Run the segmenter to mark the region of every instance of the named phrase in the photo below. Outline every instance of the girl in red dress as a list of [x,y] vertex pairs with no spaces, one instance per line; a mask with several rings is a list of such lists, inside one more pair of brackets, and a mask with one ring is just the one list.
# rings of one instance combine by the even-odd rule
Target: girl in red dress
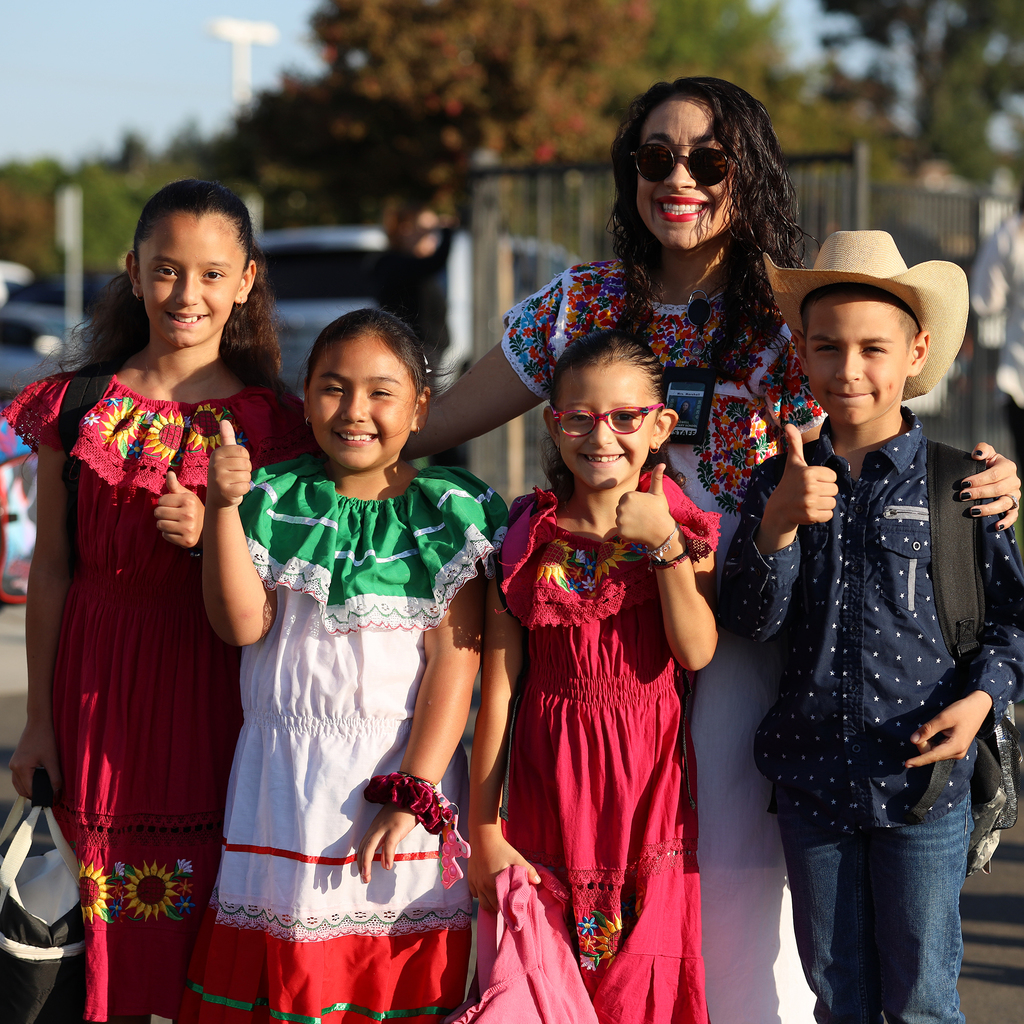
[[[553,488],[518,500],[512,507],[508,532],[501,551],[501,584],[492,584],[485,642],[483,692],[472,752],[469,884],[484,906],[496,911],[494,876],[512,864],[545,864],[568,884],[579,965],[599,1020],[617,1024],[706,1024],[700,920],[694,761],[683,711],[688,674],[709,662],[717,642],[714,608],[717,514],[700,511],[666,475],[657,455],[679,418],[666,406],[660,361],[647,346],[615,330],[596,332],[568,347],[554,369],[551,404],[543,413],[554,446],[547,471]],[[499,822],[499,805],[509,743],[511,747],[507,820]]]
[[28,722],[11,762],[17,792],[30,796],[33,770],[44,766],[59,796],[55,813],[79,860],[82,903],[86,921],[87,1020],[129,1022],[176,1016],[192,945],[218,869],[228,773],[241,720],[237,650],[217,639],[206,620],[201,593],[203,506],[209,453],[219,444],[219,421],[228,420],[258,466],[314,449],[298,401],[283,394],[266,269],[244,203],[220,184],[191,180],[168,184],[144,207],[124,272],[109,285],[87,327],[85,363],[106,363],[114,373],[104,395],[80,420],[73,456],[79,479],[73,546],[68,535],[64,453],[56,421],[72,373],[61,373],[29,386],[6,412],[19,435],[38,450],[38,532],[27,605]]

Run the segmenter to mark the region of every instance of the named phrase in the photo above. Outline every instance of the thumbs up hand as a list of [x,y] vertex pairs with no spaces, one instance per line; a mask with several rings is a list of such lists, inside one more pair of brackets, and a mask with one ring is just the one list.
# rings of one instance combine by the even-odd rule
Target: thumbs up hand
[[658,464],[652,472],[649,489],[646,493],[637,490],[625,493],[620,499],[616,511],[616,526],[618,534],[623,540],[643,544],[652,549],[661,546],[668,536],[673,536],[673,546],[660,556],[665,558],[681,553],[681,541],[673,535],[677,525],[670,511],[664,492],[665,464]]
[[237,507],[250,488],[252,467],[248,452],[244,447],[237,444],[232,424],[226,419],[220,422],[220,444],[211,455],[208,466],[207,505],[213,509]]
[[835,497],[838,493],[837,476],[834,470],[823,466],[808,466],[804,454],[802,436],[795,426],[787,423],[785,430],[789,451],[783,476],[767,501],[759,530],[755,538],[756,547],[763,554],[773,553],[792,544],[799,526],[831,521],[836,504]]
[[158,499],[154,512],[157,528],[163,538],[176,546],[188,549],[196,546],[200,541],[204,520],[204,507],[199,498],[180,483],[174,471],[169,471],[166,475],[166,492]]

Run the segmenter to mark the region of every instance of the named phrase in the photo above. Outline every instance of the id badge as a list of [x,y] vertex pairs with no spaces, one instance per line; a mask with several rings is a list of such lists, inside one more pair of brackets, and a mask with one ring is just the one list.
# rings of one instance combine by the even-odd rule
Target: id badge
[[705,440],[717,377],[714,370],[694,367],[668,367],[664,371],[666,386],[666,406],[676,411],[680,420],[670,437],[670,443],[697,445]]

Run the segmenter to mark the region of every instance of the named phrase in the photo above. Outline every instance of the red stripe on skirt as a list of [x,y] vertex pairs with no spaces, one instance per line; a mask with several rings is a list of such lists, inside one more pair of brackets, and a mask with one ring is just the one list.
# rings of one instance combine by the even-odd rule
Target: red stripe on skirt
[[[229,843],[225,840],[223,845],[226,852],[242,852],[279,857],[299,861],[305,863],[344,866],[356,862],[356,854],[340,858],[319,857],[279,848]],[[408,861],[436,860],[440,857],[437,851],[410,853],[395,853],[394,858],[395,862]],[[376,853],[372,859],[376,862],[380,862],[382,854]]]

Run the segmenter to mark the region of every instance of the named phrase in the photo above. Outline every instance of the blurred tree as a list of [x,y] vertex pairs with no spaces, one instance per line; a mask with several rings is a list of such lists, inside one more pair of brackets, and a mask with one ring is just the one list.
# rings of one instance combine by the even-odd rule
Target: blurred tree
[[503,159],[534,162],[604,159],[633,70],[641,62],[651,25],[650,0],[329,0],[312,21],[329,69],[319,80],[286,79],[281,90],[262,94],[251,114],[239,121],[237,135],[220,150],[225,167],[256,182],[268,199],[268,223],[280,224],[376,217],[385,195],[447,203],[462,186],[473,152],[490,149]]
[[0,258],[27,264],[37,275],[60,273],[64,263],[56,246],[54,227],[54,194],[60,185],[72,182],[82,185],[83,197],[84,263],[88,272],[105,272],[123,269],[124,256],[131,245],[135,224],[147,199],[168,181],[191,175],[208,175],[209,143],[202,143],[197,133],[186,127],[162,154],[152,152],[141,137],[128,132],[122,140],[118,153],[110,158],[89,160],[71,170],[52,160],[0,165]]
[[821,94],[819,69],[796,70],[791,66],[785,44],[785,21],[781,2],[755,6],[748,0],[720,0],[712,5],[703,0],[657,0],[653,31],[647,47],[646,78],[638,83],[640,90],[656,78],[670,79],[686,75],[713,75],[738,84],[766,104],[784,149],[789,153],[847,151],[853,138],[869,137],[879,142],[879,118],[867,118],[847,97],[834,99]]
[[903,151],[912,170],[929,158],[946,158],[960,175],[975,180],[987,179],[1000,159],[991,146],[989,133],[993,115],[1013,111],[1014,99],[1024,92],[1024,3],[1008,0],[822,0],[826,12],[847,16],[848,28],[834,31],[825,42],[839,52],[853,44],[870,44],[871,61],[862,76],[834,75],[832,95],[865,102],[886,118],[904,137]]
[[267,199],[267,225],[272,227],[378,219],[385,198],[417,199],[449,206],[460,197],[474,152],[484,150],[504,162],[606,160],[615,129],[629,99],[658,79],[705,73],[733,80],[767,103],[784,145],[790,152],[848,149],[852,137],[877,134],[875,123],[858,116],[852,103],[821,97],[812,73],[795,71],[788,66],[780,3],[756,7],[748,0],[437,0],[328,0],[312,20],[328,69],[317,79],[286,78],[280,89],[262,93],[255,106],[214,149],[219,174],[251,181]]

